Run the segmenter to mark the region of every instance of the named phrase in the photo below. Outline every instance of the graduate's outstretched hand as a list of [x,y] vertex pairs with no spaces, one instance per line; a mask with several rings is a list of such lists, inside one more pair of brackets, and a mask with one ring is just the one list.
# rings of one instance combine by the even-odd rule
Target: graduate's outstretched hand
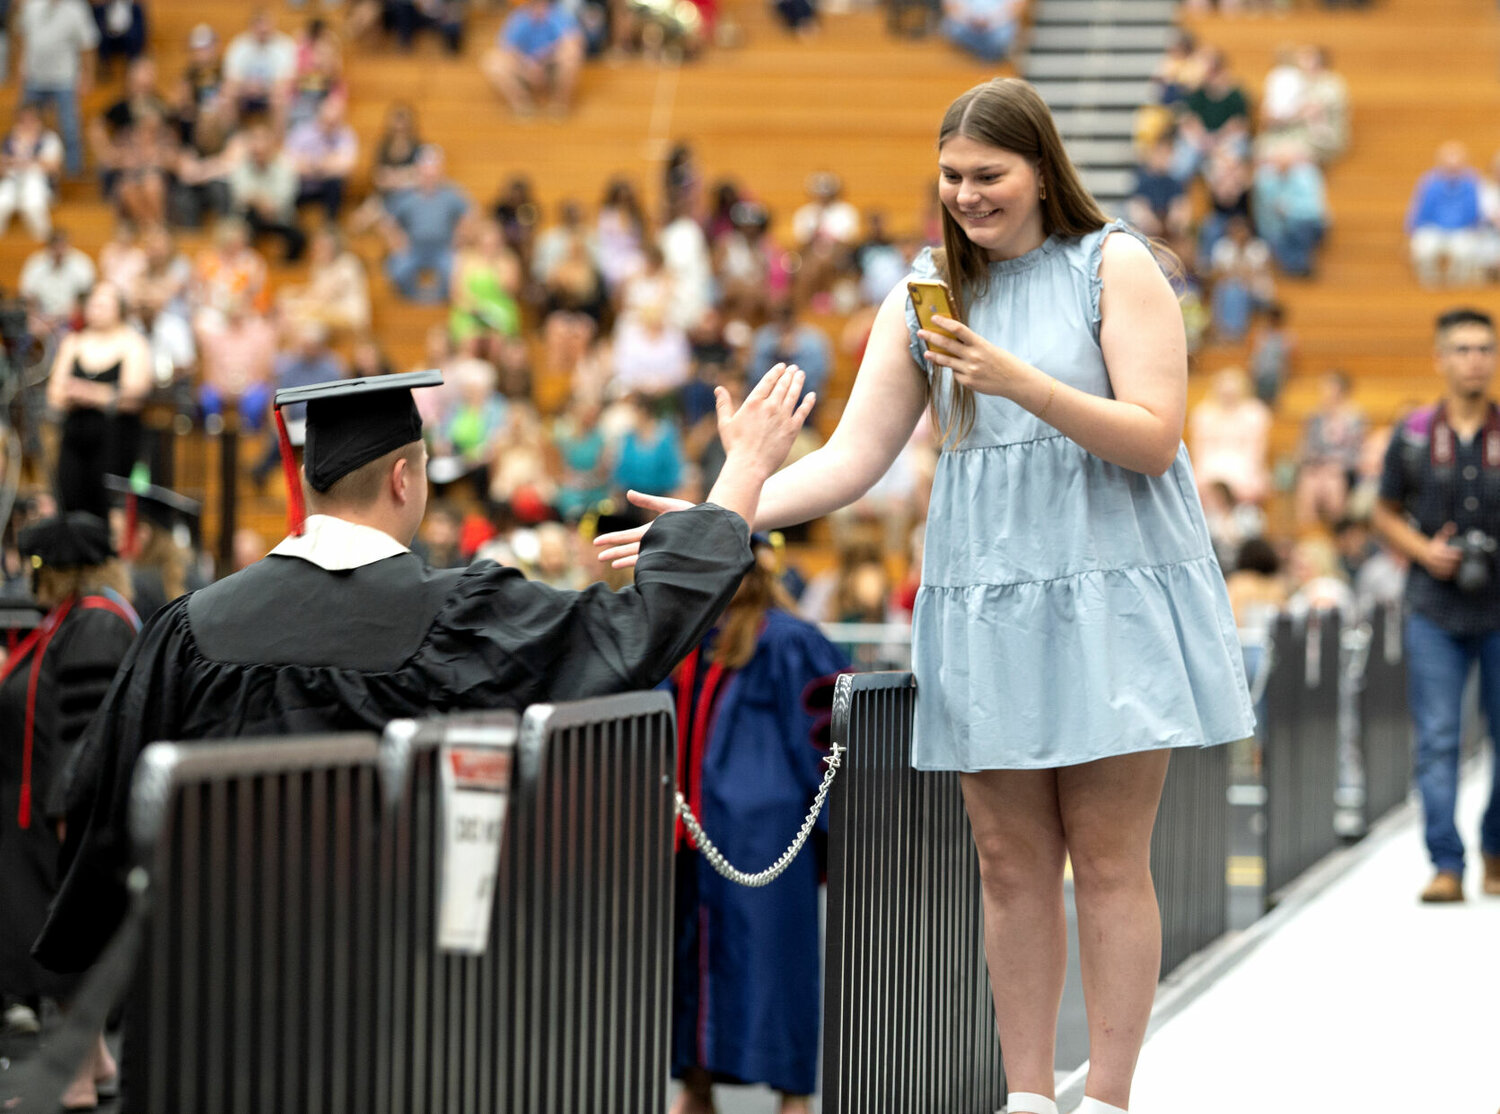
[[[753,497],[748,508],[743,506],[749,487],[757,498],[760,485],[782,464],[817,398],[812,392],[798,403],[806,375],[794,365],[777,364],[757,383],[737,412],[725,388],[714,391],[720,437],[726,451],[726,463],[710,499],[740,514],[748,509],[747,521],[753,526]],[[602,534],[593,539],[601,560],[621,569],[636,565],[641,542],[651,523],[633,529]],[[660,514],[692,507],[688,501],[630,491],[626,496],[633,505]]]

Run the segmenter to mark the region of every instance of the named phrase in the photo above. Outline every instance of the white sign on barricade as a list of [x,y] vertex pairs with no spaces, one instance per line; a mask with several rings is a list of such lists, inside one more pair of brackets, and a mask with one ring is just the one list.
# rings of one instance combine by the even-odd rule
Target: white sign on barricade
[[482,956],[488,943],[496,882],[510,794],[513,751],[448,744],[438,752],[443,807],[437,944],[442,950]]

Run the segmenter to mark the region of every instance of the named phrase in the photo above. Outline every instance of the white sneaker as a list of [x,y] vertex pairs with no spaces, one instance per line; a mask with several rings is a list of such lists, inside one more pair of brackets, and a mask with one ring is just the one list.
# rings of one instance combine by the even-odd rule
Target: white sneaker
[[4,1016],[4,1027],[7,1032],[20,1035],[37,1035],[40,1031],[41,1025],[36,1013],[29,1007],[19,1002],[6,1009]]

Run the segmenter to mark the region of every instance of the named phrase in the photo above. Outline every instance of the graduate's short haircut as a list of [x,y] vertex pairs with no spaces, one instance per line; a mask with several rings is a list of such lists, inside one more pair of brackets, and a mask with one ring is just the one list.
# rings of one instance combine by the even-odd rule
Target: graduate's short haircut
[[410,468],[419,469],[424,467],[422,456],[423,442],[416,441],[398,447],[342,476],[324,492],[318,492],[303,480],[308,504],[311,508],[330,507],[362,508],[369,506],[377,500],[397,459],[407,459]]

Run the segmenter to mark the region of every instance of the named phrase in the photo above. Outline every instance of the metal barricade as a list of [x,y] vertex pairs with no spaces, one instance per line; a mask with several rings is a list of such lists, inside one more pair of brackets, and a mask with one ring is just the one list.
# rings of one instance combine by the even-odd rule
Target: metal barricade
[[487,949],[479,956],[441,950],[438,940],[445,816],[440,766],[444,746],[460,745],[514,755],[519,721],[513,711],[421,721],[401,720],[388,725],[380,746],[385,805],[380,861],[382,881],[377,1052],[374,1061],[377,1112],[504,1109],[515,1074],[515,1046],[525,1038],[512,1022],[516,960],[510,917],[517,877],[515,839],[502,842]]
[[147,872],[147,918],[138,973],[125,1013],[126,1110],[165,1114],[338,1113],[372,1107],[370,1056],[373,1038],[379,796],[375,737],[352,735],[188,744],[153,743],[142,754],[133,785],[130,823],[139,863]]
[[474,957],[437,952],[434,937],[440,814],[436,765],[440,745],[458,742],[502,746],[516,732],[513,719],[500,716],[393,725],[385,743],[392,822],[386,847],[392,866],[392,893],[385,907],[394,929],[382,966],[391,979],[392,1019],[381,1019],[387,1064],[382,1065],[381,1111],[459,1110],[476,1114],[551,1114],[558,1111],[628,1114],[665,1108],[671,1005],[673,783],[676,741],[671,701],[660,692],[530,708],[520,726],[514,782],[486,954]]
[[1191,955],[1213,942],[1228,930],[1228,892],[1225,872],[1229,849],[1229,746],[1187,747],[1173,749],[1151,844],[1151,868],[1161,915],[1162,937],[1161,975],[1165,977]]
[[1311,612],[1303,623],[1282,615],[1272,631],[1277,657],[1266,688],[1266,718],[1262,738],[1265,790],[1265,893],[1269,905],[1281,889],[1338,845],[1334,816],[1338,773],[1338,688],[1340,644],[1339,621],[1336,613]]
[[1367,828],[1406,799],[1411,782],[1412,762],[1412,729],[1407,702],[1407,684],[1400,608],[1393,605],[1377,608],[1370,617],[1370,642],[1358,699],[1363,780],[1363,821]]
[[982,904],[978,864],[956,774],[913,771],[909,764],[916,687],[909,673],[871,673],[840,676],[835,693],[833,739],[848,749],[830,797],[822,1108],[829,1114],[929,1114],[991,1114],[1003,1104],[1006,1092],[983,945]]

